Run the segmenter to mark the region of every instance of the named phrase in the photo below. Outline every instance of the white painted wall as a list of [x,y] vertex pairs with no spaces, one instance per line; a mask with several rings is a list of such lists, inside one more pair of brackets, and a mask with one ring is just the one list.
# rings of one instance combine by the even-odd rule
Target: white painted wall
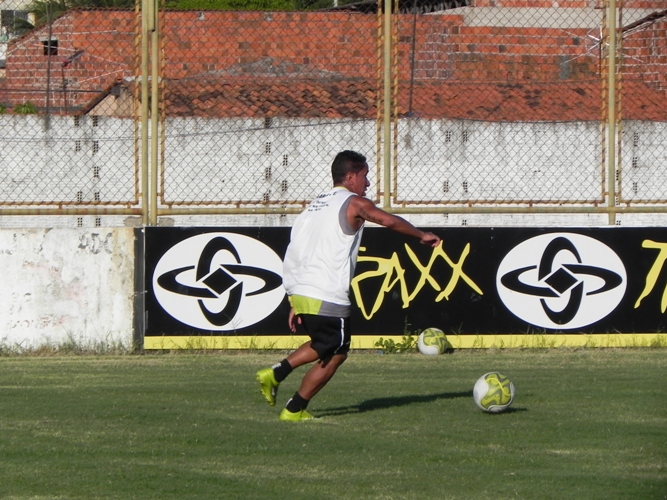
[[0,229],[0,268],[2,272],[0,291],[0,348],[27,348],[48,345],[56,346],[73,340],[82,346],[91,346],[121,343],[129,348],[132,343],[134,283],[134,233],[132,228],[62,229]]
[[[602,132],[597,122],[547,123],[504,123],[410,118],[398,121],[398,167],[393,174],[397,188],[396,206],[434,207],[441,213],[405,217],[421,225],[607,225],[607,215],[491,214],[442,214],[447,207],[538,204],[592,206],[600,204],[606,187]],[[159,184],[160,206],[188,207],[192,214],[161,218],[162,224],[233,226],[290,225],[290,217],[254,214],[251,207],[300,207],[330,185],[330,165],[334,155],[345,148],[365,153],[372,167],[376,165],[377,132],[375,120],[323,120],[274,118],[268,124],[262,119],[238,119],[170,118],[165,122],[164,177]],[[46,209],[81,206],[140,207],[140,183],[133,121],[109,116],[53,117],[46,128],[43,116],[0,116],[0,201],[13,208],[41,206]],[[621,160],[622,200],[661,207],[667,198],[666,154],[667,123],[626,121],[622,127]],[[0,227],[128,227],[140,225],[140,218],[125,216],[35,216],[0,216]],[[665,216],[658,214],[619,215],[624,224],[647,225],[664,223]],[[226,201],[225,207],[246,209],[246,215],[196,215],[197,207],[216,207]],[[371,169],[369,197],[379,201],[383,185],[382,172]]]

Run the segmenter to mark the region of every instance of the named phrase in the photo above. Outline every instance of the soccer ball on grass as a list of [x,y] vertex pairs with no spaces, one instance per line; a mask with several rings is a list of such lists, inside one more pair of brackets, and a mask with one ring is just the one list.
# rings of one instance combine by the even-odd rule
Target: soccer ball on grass
[[497,372],[491,372],[484,375],[478,379],[474,386],[473,393],[473,397],[476,404],[481,410],[491,413],[498,413],[506,410],[513,402],[515,395],[515,389],[513,384],[509,378]]
[[444,353],[448,346],[448,342],[446,336],[442,330],[435,328],[427,328],[420,333],[417,344],[419,352],[426,355],[438,355]]

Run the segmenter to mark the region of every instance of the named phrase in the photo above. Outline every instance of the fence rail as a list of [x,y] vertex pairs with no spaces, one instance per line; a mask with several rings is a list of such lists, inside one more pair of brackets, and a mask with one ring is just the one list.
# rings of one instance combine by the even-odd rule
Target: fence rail
[[4,77],[0,79],[0,226],[32,225],[285,224],[330,183],[329,164],[338,150],[353,149],[364,153],[372,166],[370,198],[387,209],[426,225],[547,225],[662,224],[667,206],[667,11],[659,0],[562,1],[556,9],[551,2],[513,1],[511,7],[497,7],[485,0],[451,3],[451,9],[424,14],[422,3],[395,3],[385,12],[382,2],[373,14],[341,8],[315,12],[168,11],[141,0],[134,10],[75,9],[28,33],[5,41]]

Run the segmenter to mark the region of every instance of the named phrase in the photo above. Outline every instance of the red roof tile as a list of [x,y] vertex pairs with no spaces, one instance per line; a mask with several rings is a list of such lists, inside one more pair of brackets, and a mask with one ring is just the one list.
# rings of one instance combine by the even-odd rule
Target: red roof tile
[[374,118],[376,113],[374,85],[362,80],[282,80],[206,81],[168,82],[166,89],[166,108],[168,116],[239,117],[281,117]]
[[[215,118],[235,117],[354,118],[375,119],[377,111],[376,105],[377,83],[366,80],[312,80],[296,79],[226,80],[191,81],[169,81],[166,88],[166,111],[168,116],[197,116]],[[464,119],[484,121],[519,121],[526,122],[549,121],[596,121],[602,118],[604,98],[601,83],[596,81],[545,83],[486,83],[424,81],[415,83],[411,92],[408,85],[401,86],[399,97],[399,117],[411,116],[427,119]],[[667,121],[667,101],[665,93],[639,81],[626,81],[621,88],[625,98],[622,104],[623,117],[627,119]]]

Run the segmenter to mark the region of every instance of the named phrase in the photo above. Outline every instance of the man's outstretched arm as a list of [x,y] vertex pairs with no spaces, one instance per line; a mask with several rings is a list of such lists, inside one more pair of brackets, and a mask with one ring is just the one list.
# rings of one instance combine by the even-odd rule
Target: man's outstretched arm
[[366,198],[356,196],[350,202],[347,213],[348,220],[354,229],[358,229],[364,221],[368,221],[380,225],[397,232],[418,238],[420,243],[434,247],[438,246],[441,242],[441,238],[433,233],[420,230],[403,218],[388,213],[375,206],[371,201]]

